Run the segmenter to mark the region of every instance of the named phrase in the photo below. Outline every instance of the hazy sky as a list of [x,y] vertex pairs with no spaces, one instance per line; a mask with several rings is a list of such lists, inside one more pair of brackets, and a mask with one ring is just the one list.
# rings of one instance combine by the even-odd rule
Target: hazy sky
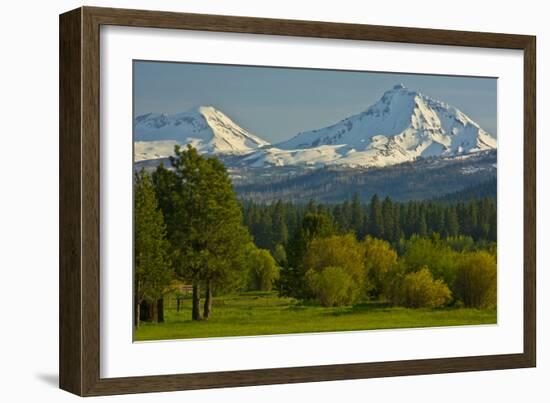
[[493,78],[478,78],[450,76],[416,75],[396,73],[383,73],[220,65],[135,61],[134,66],[134,116],[150,112],[177,113],[198,105],[212,105],[226,114],[239,125],[270,142],[275,143],[289,138],[301,131],[321,128],[337,122],[349,116],[363,111],[378,100],[384,92],[398,83],[450,104],[460,109],[487,131],[496,136],[497,122],[497,80]]

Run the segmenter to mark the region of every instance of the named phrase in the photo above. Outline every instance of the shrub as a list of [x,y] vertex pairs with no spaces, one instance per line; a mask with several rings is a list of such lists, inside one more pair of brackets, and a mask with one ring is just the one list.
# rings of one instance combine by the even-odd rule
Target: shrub
[[346,305],[353,303],[358,297],[360,290],[359,286],[355,283],[350,275],[341,267],[326,267],[320,272],[311,269],[306,274],[306,281],[316,296],[321,305],[325,307],[330,307]]
[[457,274],[453,289],[455,296],[461,299],[465,306],[477,308],[487,308],[496,306],[497,276],[496,260],[495,256],[485,251],[479,251],[466,254],[461,258],[458,265]]
[[441,280],[434,280],[431,273],[425,265],[420,271],[405,274],[402,272],[396,272],[389,288],[388,297],[392,304],[412,308],[433,308],[441,306],[448,302],[451,298],[451,292],[446,284]]
[[386,277],[390,271],[397,263],[397,253],[393,250],[388,242],[367,236],[363,242],[365,250],[365,267],[371,288],[369,292],[372,297],[379,297],[384,291],[384,286],[386,279]]

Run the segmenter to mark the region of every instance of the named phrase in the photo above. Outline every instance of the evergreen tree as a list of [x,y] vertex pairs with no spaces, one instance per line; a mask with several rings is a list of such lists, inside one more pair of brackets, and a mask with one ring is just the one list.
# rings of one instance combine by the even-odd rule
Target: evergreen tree
[[200,286],[205,285],[205,298],[203,318],[208,319],[211,313],[213,291],[216,287],[227,288],[229,284],[236,284],[244,277],[242,263],[246,245],[249,241],[248,231],[242,224],[242,216],[240,206],[233,191],[232,184],[223,164],[216,157],[204,158],[193,147],[189,146],[184,150],[175,146],[175,157],[170,157],[178,180],[174,195],[175,203],[174,225],[178,228],[173,237],[173,244],[178,253],[178,270],[181,275],[193,284],[192,320],[201,320],[200,305]]
[[395,220],[394,213],[393,204],[390,198],[386,197],[382,203],[382,207],[381,208],[382,212],[383,232],[383,238],[390,242],[395,240]]
[[258,220],[256,223],[255,242],[258,247],[264,249],[270,249],[272,245],[273,237],[273,226],[272,217],[269,209],[264,209],[259,212]]
[[371,200],[370,206],[369,229],[369,233],[373,236],[379,238],[383,238],[384,234],[384,224],[383,220],[381,204],[377,194],[375,194]]
[[347,200],[342,203],[340,211],[340,218],[339,227],[341,232],[346,233],[353,230],[354,225],[353,220],[353,216],[352,207]]
[[427,237],[428,235],[428,230],[425,211],[424,209],[420,209],[417,224],[417,229],[416,234],[420,236],[421,237]]
[[496,206],[493,205],[492,212],[492,213],[489,220],[489,232],[488,239],[491,241],[496,242],[497,240],[497,215]]
[[364,237],[364,212],[361,203],[360,198],[358,193],[355,193],[351,204],[351,228],[355,233],[360,240]]
[[311,241],[317,238],[324,238],[334,234],[336,232],[331,217],[325,214],[311,213],[306,213],[302,221],[302,225],[297,229],[286,248],[287,256],[287,266],[282,268],[279,283],[280,294],[284,296],[289,296],[297,298],[306,298],[310,297],[305,280],[305,269],[303,265],[303,258]]
[[445,211],[445,237],[454,237],[458,236],[459,232],[459,225],[457,216],[456,209],[452,207],[448,207]]
[[478,215],[478,228],[477,233],[479,239],[484,240],[490,239],[489,238],[491,227],[491,216],[492,210],[491,212],[492,207],[491,202],[488,198],[484,198],[479,202]]
[[479,239],[478,228],[478,208],[475,202],[470,201],[464,204],[459,204],[460,219],[460,223],[461,229],[460,233],[471,236],[477,240]]
[[152,179],[159,208],[162,212],[167,230],[167,238],[170,240],[175,230],[173,218],[175,212],[174,201],[175,203],[174,196],[177,183],[177,178],[174,172],[166,168],[162,164],[152,173]]
[[135,308],[135,325],[139,326],[142,304],[147,304],[152,315],[146,315],[147,319],[155,319],[162,322],[163,312],[155,309],[158,305],[162,310],[162,305],[157,302],[162,299],[166,289],[173,278],[173,271],[169,255],[169,244],[166,238],[166,229],[162,213],[158,207],[157,201],[151,177],[142,169],[135,177],[135,194],[134,198],[135,210],[135,240],[134,255],[135,269],[134,278]]
[[402,225],[402,220],[401,213],[402,209],[400,204],[396,203],[395,203],[393,207],[394,207],[394,218],[393,241],[394,243],[405,237],[404,230],[403,232]]
[[285,207],[282,201],[280,199],[275,205],[273,210],[272,229],[273,234],[273,238],[270,243],[270,250],[275,251],[275,247],[280,244],[286,244],[288,241],[288,228],[286,222],[285,211]]

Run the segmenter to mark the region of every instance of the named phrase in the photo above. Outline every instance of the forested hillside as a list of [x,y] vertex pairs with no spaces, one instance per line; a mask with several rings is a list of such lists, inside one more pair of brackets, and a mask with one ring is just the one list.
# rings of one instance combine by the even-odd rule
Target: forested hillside
[[303,204],[308,203],[311,199],[325,203],[340,203],[351,199],[356,192],[362,201],[368,201],[375,193],[382,197],[389,196],[395,201],[426,200],[432,199],[489,181],[496,177],[496,151],[491,151],[465,157],[419,159],[415,161],[382,168],[357,169],[335,168],[324,168],[303,170],[279,168],[265,169],[241,169],[233,168],[231,172],[236,193],[244,200],[253,200],[259,203],[273,203],[280,199]]

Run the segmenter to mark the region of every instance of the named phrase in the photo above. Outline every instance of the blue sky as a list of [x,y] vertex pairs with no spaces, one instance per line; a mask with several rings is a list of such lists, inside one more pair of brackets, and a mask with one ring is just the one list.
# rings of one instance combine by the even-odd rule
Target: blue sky
[[177,113],[198,105],[212,105],[225,113],[242,127],[273,143],[288,139],[301,131],[325,127],[353,114],[359,113],[378,100],[384,92],[398,83],[455,106],[495,136],[497,127],[497,80],[493,78],[479,78],[451,76],[417,75],[394,73],[355,72],[343,71],[201,64],[138,61],[134,63],[134,116],[150,112]]

